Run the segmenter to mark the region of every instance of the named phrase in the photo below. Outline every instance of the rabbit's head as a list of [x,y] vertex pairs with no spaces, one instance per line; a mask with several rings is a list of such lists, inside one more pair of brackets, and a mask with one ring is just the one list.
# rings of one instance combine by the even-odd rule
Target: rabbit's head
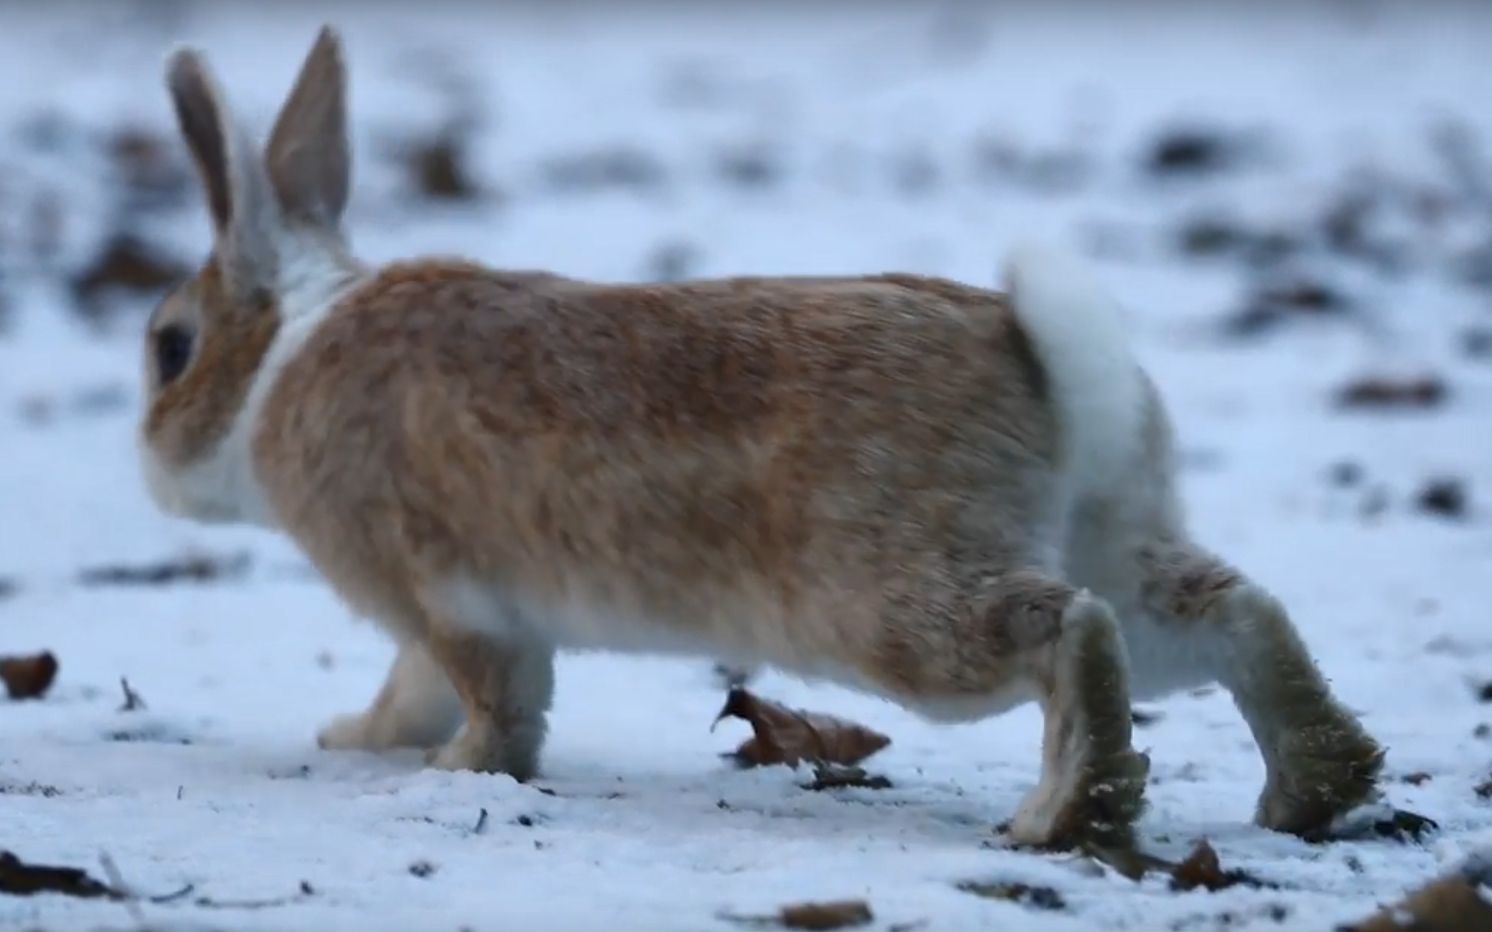
[[325,309],[329,301],[359,275],[359,267],[347,251],[341,220],[350,192],[350,150],[347,131],[345,70],[338,35],[328,26],[320,33],[262,149],[236,120],[199,51],[179,48],[166,62],[166,83],[180,130],[198,168],[212,227],[212,246],[198,273],[166,294],[151,316],[145,335],[143,374],[147,403],[139,431],[144,472],[153,497],[167,511],[206,521],[255,520],[254,485],[248,451],[257,395],[263,395],[276,369],[275,348],[285,330]]

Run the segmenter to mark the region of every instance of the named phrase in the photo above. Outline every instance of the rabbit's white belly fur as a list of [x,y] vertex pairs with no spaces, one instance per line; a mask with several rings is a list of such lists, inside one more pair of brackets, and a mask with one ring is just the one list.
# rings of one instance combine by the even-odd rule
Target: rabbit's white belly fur
[[597,603],[579,600],[541,604],[508,595],[500,587],[466,578],[452,578],[427,596],[440,611],[443,622],[499,641],[540,642],[559,649],[608,650],[628,653],[679,655],[736,663],[769,665],[811,680],[825,680],[856,690],[885,697],[932,721],[947,723],[976,721],[1028,702],[1034,697],[1028,683],[1010,681],[985,694],[958,697],[891,695],[851,667],[790,650],[786,644],[751,643],[745,632],[763,629],[746,616],[753,610],[742,602],[733,637],[719,626],[687,633],[657,621],[610,610]]
[[443,608],[444,622],[499,639],[516,636],[539,639],[560,648],[599,649],[632,652],[702,655],[725,654],[743,659],[764,660],[758,653],[702,632],[691,634],[651,619],[617,611],[593,600],[578,597],[540,602],[517,593],[505,592],[501,587],[462,577],[445,582],[434,595],[434,602]]
[[[871,692],[882,692],[856,670],[817,654],[796,650],[784,640],[765,633],[787,626],[779,612],[774,624],[763,624],[763,613],[773,612],[769,606],[738,597],[733,606],[727,598],[713,624],[693,626],[687,631],[663,621],[617,610],[593,599],[533,600],[504,590],[499,586],[462,577],[450,579],[425,597],[439,609],[444,623],[499,640],[539,641],[559,649],[590,650],[697,657],[721,662],[772,666],[811,679],[822,679]],[[932,715],[936,718],[965,719],[963,710]]]

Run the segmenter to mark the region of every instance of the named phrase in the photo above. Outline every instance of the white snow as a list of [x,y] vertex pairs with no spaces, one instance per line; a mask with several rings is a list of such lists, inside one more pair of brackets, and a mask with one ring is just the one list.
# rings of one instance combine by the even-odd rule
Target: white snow
[[[0,846],[31,862],[83,866],[102,878],[101,852],[144,894],[190,885],[225,908],[141,904],[151,927],[258,929],[733,929],[718,913],[765,914],[796,900],[865,897],[880,928],[1214,929],[1229,912],[1234,927],[1321,929],[1359,917],[1492,843],[1492,804],[1472,791],[1492,774],[1492,740],[1472,733],[1492,715],[1473,687],[1492,678],[1492,363],[1457,349],[1463,327],[1492,324],[1492,295],[1454,282],[1446,267],[1457,250],[1489,238],[1491,205],[1398,230],[1412,264],[1397,277],[1322,258],[1308,264],[1366,299],[1362,322],[1308,320],[1252,342],[1211,340],[1206,328],[1242,300],[1240,264],[1182,262],[1166,244],[1176,216],[1203,209],[1284,225],[1315,219],[1334,185],[1354,169],[1391,181],[1447,183],[1428,131],[1444,116],[1492,133],[1492,10],[1470,4],[1258,4],[992,5],[492,5],[428,3],[356,5],[8,5],[0,16],[0,288],[12,307],[0,348],[0,575],[18,588],[0,603],[0,655],[53,650],[62,673],[42,702],[0,702]],[[177,41],[201,44],[241,113],[263,130],[322,19],[337,21],[347,41],[358,146],[350,233],[367,259],[452,250],[510,266],[614,279],[642,278],[659,247],[684,242],[698,252],[693,274],[919,271],[993,283],[1010,244],[1031,237],[1102,249],[1097,273],[1119,296],[1136,350],[1169,400],[1186,454],[1185,489],[1196,532],[1283,597],[1340,695],[1387,745],[1389,801],[1441,822],[1423,846],[1375,839],[1314,846],[1249,824],[1263,769],[1240,718],[1219,691],[1147,705],[1163,718],[1135,734],[1154,762],[1142,844],[1172,858],[1206,836],[1223,859],[1280,887],[1173,894],[1159,876],[1134,884],[1074,858],[997,850],[994,830],[1037,779],[1039,719],[1030,707],[972,726],[933,726],[878,700],[769,673],[752,687],[774,699],[866,722],[894,739],[868,766],[894,788],[811,793],[785,768],[737,772],[719,758],[747,733],[740,721],[708,727],[724,696],[707,662],[566,654],[538,785],[423,769],[417,755],[318,752],[315,729],[370,700],[394,651],[371,626],[352,620],[285,541],[262,530],[197,527],[162,516],[147,499],[133,449],[140,312],[101,337],[77,325],[58,277],[29,258],[36,191],[61,196],[63,267],[85,263],[119,215],[116,186],[95,135],[122,125],[171,128],[160,65]],[[475,205],[412,209],[389,142],[443,123],[450,93],[481,105],[470,167],[501,195]],[[1137,158],[1159,130],[1194,119],[1262,134],[1261,163],[1196,182],[1145,180]],[[1342,414],[1329,401],[1342,380],[1367,371],[1440,372],[1453,389],[1445,405],[1422,414]],[[244,575],[198,586],[82,587],[80,568],[157,561],[196,551],[251,556]],[[552,190],[544,168],[553,157],[627,149],[657,160],[664,179],[643,189]],[[121,903],[0,896],[0,928],[134,928]],[[1005,139],[1020,151],[1092,159],[1081,183],[1051,191],[980,173],[979,140]],[[209,225],[198,202],[136,220],[148,237],[195,261]],[[957,891],[961,880],[1019,881],[1058,889],[1068,908],[1047,912]],[[1419,483],[1445,472],[1469,481],[1473,512],[1458,522],[1414,509]],[[720,181],[717,154],[759,148],[781,175],[758,189]],[[1364,467],[1359,488],[1334,488],[1324,477],[1342,459]],[[121,675],[149,708],[119,712]],[[79,405],[112,391],[126,403],[91,414]]]

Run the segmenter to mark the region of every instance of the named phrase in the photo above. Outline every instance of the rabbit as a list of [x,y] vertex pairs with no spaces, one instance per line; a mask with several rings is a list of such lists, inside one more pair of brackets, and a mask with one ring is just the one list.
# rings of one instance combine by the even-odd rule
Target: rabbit
[[1042,847],[1132,842],[1150,761],[1132,746],[1130,699],[1219,681],[1234,697],[1267,766],[1256,822],[1302,835],[1377,797],[1383,749],[1334,697],[1280,602],[1240,570],[1191,541],[1176,494],[1171,429],[1159,392],[1130,349],[1118,305],[1076,257],[1036,244],[1011,251],[1003,291],[904,273],[833,277],[738,277],[663,284],[613,284],[435,257],[368,266],[353,255],[342,222],[351,180],[344,54],[337,31],[322,28],[262,148],[235,119],[200,50],[179,46],[166,61],[166,84],[180,131],[199,171],[214,235],[201,270],[163,297],[149,320],[142,361],[147,399],[139,430],[141,469],[152,498],[165,512],[205,523],[251,523],[285,532],[353,611],[376,622],[398,645],[387,680],[367,711],[334,719],[317,736],[326,749],[424,748],[431,767],[536,776],[560,649],[688,655],[746,670],[765,665],[879,695],[937,723],[974,721],[1035,700],[1045,720],[1039,781],[1007,823],[1013,843]]

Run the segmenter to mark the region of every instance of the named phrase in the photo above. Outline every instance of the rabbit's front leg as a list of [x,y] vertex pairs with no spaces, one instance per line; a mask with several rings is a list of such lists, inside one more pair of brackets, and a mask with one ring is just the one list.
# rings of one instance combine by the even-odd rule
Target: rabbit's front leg
[[522,619],[511,605],[477,585],[463,583],[442,587],[434,596],[423,600],[427,607],[426,639],[429,650],[455,688],[466,714],[466,724],[455,737],[429,754],[428,763],[442,769],[506,773],[523,782],[536,775],[553,695],[555,647]]
[[447,741],[460,723],[462,706],[448,678],[423,645],[412,639],[401,644],[382,687],[372,704],[363,712],[338,716],[318,732],[318,745],[325,749],[378,751],[402,747],[430,748]]

